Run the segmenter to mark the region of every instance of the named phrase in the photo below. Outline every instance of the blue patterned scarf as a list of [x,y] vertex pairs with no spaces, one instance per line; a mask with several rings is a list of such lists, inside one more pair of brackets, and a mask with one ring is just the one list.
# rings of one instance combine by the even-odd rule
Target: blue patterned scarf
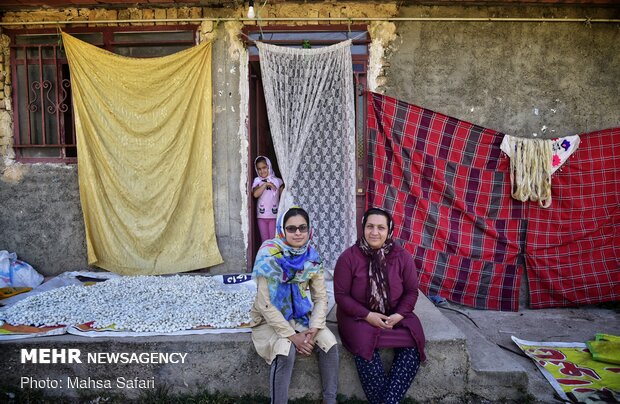
[[314,247],[310,245],[311,231],[308,240],[302,247],[294,248],[287,244],[284,229],[283,219],[286,211],[278,217],[276,224],[276,237],[265,241],[259,249],[253,269],[252,277],[265,277],[268,283],[271,303],[280,310],[287,321],[293,319],[307,327],[309,326],[309,315],[312,305],[309,297],[302,287],[302,283],[307,281],[313,276],[323,271],[322,263],[318,253]]

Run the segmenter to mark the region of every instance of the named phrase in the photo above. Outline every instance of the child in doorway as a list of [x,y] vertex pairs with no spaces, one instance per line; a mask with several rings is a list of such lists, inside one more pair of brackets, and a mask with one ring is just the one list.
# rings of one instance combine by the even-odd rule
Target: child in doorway
[[252,196],[257,199],[257,218],[261,241],[272,239],[275,235],[276,220],[278,212],[280,190],[283,185],[283,181],[275,176],[272,168],[271,161],[266,156],[258,156],[255,160],[255,169],[258,176],[254,180],[252,186]]

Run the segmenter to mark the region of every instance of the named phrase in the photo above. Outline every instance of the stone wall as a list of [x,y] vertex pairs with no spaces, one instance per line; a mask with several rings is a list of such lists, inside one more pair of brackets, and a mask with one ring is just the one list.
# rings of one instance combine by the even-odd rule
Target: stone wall
[[2,35],[2,31],[0,29],[0,170],[4,169],[5,165],[14,158],[14,153],[12,148],[13,142],[13,132],[11,106],[11,83],[10,70],[9,39],[6,35]]

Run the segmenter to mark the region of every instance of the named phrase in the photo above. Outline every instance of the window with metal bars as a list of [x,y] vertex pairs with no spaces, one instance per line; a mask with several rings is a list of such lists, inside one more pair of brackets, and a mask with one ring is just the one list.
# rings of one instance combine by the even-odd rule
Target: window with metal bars
[[[71,94],[71,80],[68,64],[59,33],[55,30],[16,30],[7,32],[11,45],[12,96],[14,116],[14,146],[17,160],[23,162],[53,162],[76,163],[77,153]],[[197,43],[196,25],[182,25],[180,26],[161,26],[78,28],[66,31],[77,38],[120,55],[131,57],[156,57],[168,55],[193,46]]]

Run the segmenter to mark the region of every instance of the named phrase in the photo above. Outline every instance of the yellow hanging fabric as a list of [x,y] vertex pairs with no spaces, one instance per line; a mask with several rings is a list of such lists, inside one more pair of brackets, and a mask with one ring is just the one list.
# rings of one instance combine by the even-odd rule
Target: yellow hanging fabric
[[125,275],[175,273],[213,266],[222,262],[215,235],[212,196],[212,168],[211,131],[212,122],[211,63],[211,43],[207,42],[166,57],[139,59],[115,55],[64,33],[62,37],[70,68],[77,143],[80,196],[84,218],[89,264]]

